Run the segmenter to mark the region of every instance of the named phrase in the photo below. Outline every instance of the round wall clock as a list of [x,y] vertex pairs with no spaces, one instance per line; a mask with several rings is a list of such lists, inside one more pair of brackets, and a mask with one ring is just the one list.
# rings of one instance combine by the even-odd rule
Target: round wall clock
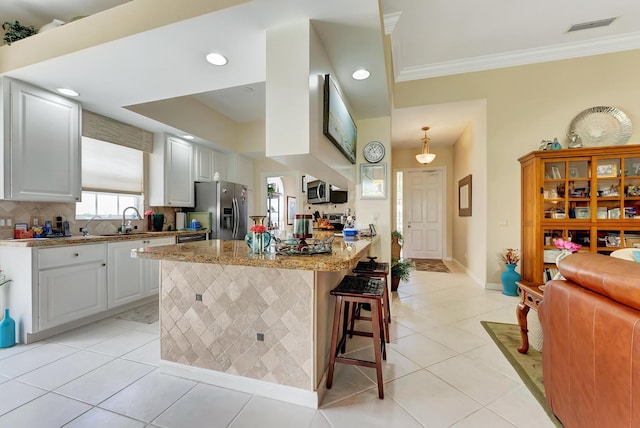
[[377,141],[371,141],[364,146],[363,152],[364,158],[370,163],[376,163],[383,159],[385,152],[385,148],[383,144]]

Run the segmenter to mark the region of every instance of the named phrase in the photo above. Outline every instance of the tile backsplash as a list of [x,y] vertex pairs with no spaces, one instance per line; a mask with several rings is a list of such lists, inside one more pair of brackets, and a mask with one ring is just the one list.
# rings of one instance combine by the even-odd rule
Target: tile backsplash
[[[50,220],[55,226],[55,217],[60,216],[65,220],[69,222],[72,235],[80,235],[79,229],[87,223],[87,220],[76,220],[75,215],[76,203],[34,202],[0,201],[0,219],[11,219],[12,227],[0,227],[0,239],[13,239],[14,235],[14,229],[13,225],[17,223],[26,223],[31,225],[32,219],[37,218],[39,223],[43,225],[46,220]],[[121,220],[105,220],[95,219],[90,226],[90,233],[95,235],[102,234],[117,233],[117,228],[121,225]],[[165,229],[170,225],[175,229],[175,215],[176,209],[171,207],[145,207],[145,211],[150,208],[156,213],[161,213],[165,215],[166,220]],[[132,220],[132,225],[142,231],[147,231],[146,220]]]

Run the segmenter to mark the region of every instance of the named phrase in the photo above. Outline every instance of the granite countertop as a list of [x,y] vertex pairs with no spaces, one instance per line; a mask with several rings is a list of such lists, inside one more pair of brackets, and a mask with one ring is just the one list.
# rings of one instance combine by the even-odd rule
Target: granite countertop
[[208,232],[205,230],[198,231],[192,230],[179,231],[145,232],[136,232],[127,234],[99,235],[90,235],[86,237],[80,235],[67,237],[53,238],[8,239],[0,240],[0,246],[11,247],[45,247],[75,245],[130,240],[139,240],[173,236],[198,234]]
[[332,253],[309,255],[281,255],[270,253],[259,255],[250,254],[249,248],[244,241],[234,240],[214,240],[163,246],[142,248],[132,251],[132,257],[198,263],[206,263],[228,265],[236,265],[286,269],[310,270],[319,271],[339,271],[353,268],[357,262],[367,254],[367,250],[376,238],[361,238],[354,241],[345,242],[342,238],[336,237],[333,242]]

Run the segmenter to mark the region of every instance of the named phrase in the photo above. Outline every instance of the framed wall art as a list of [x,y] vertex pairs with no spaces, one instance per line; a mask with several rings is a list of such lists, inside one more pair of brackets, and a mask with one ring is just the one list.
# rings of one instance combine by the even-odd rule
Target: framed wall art
[[335,84],[331,79],[329,74],[324,75],[324,100],[323,123],[323,133],[344,155],[352,164],[356,164],[356,151],[357,129],[355,123],[350,114]]
[[296,211],[296,198],[291,196],[287,196],[286,198],[287,216],[287,225],[293,225]]
[[472,216],[472,176],[471,174],[458,181],[459,189],[459,217],[468,216]]

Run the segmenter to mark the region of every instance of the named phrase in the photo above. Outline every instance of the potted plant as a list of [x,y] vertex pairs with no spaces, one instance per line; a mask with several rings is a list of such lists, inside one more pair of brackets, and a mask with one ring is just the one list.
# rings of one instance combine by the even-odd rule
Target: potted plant
[[403,239],[402,235],[399,231],[395,230],[391,232],[391,255],[392,261],[394,258],[399,261],[400,257],[401,247]]
[[519,251],[516,249],[508,248],[505,253],[500,255],[501,260],[505,263],[506,270],[501,273],[501,280],[503,287],[503,294],[510,296],[518,296],[517,290],[518,288],[516,282],[521,279],[520,275],[514,270],[520,260]]
[[392,281],[391,285],[391,291],[397,291],[399,284],[400,280],[409,281],[411,271],[415,268],[414,262],[410,259],[402,260],[392,257],[391,276]]
[[3,39],[6,44],[10,45],[14,42],[23,39],[32,35],[37,34],[37,29],[33,26],[24,26],[17,20],[13,22],[4,22],[2,25],[3,30],[5,30],[4,38]]

